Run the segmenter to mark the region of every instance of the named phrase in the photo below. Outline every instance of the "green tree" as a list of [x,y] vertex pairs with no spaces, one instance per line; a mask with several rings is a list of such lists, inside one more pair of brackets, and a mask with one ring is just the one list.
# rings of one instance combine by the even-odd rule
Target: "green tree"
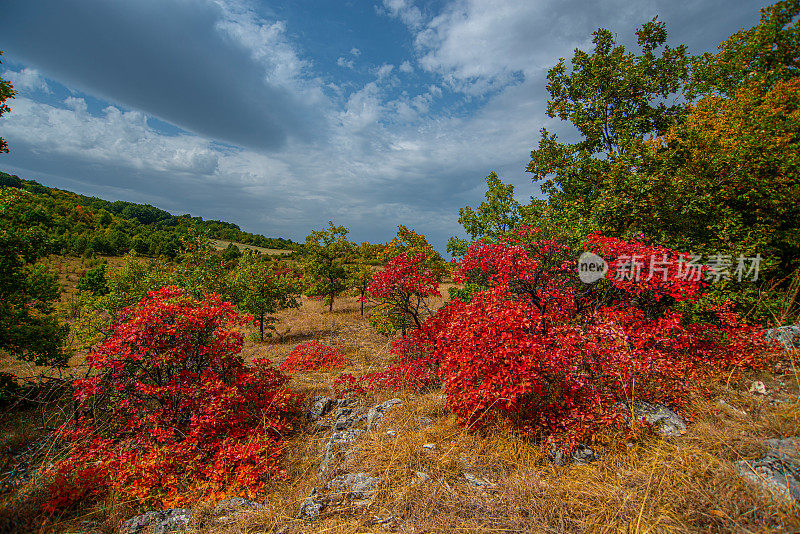
[[108,294],[110,290],[109,291],[106,275],[106,264],[99,264],[88,271],[80,279],[76,285],[76,289],[79,291],[86,291],[96,296],[102,296]]
[[[488,187],[485,195],[486,199],[475,211],[469,205],[459,210],[459,222],[473,241],[481,238],[496,239],[514,228],[523,221],[525,209],[514,197],[514,186],[503,182],[494,171],[485,179]],[[463,256],[470,242],[451,236],[447,246],[447,251],[454,256]]]
[[349,284],[352,291],[352,295],[358,298],[360,303],[360,314],[364,316],[364,304],[367,293],[367,289],[374,276],[374,272],[368,263],[369,259],[359,255],[355,260],[349,271]]
[[[0,116],[10,111],[10,108],[6,102],[9,99],[14,98],[17,93],[9,81],[8,81],[0,77]],[[9,151],[7,143],[1,136],[0,138],[0,153],[8,153]],[[0,55],[1,57],[4,51],[0,51]],[[0,65],[3,63],[0,60]]]
[[348,288],[349,274],[347,264],[352,255],[353,245],[347,238],[348,230],[342,226],[336,226],[330,221],[327,229],[312,232],[305,241],[303,265],[304,269],[305,291],[306,295],[313,297],[323,297],[323,303],[328,305],[329,311],[333,310],[334,299]]
[[299,307],[298,299],[302,289],[302,285],[299,273],[289,268],[266,261],[252,252],[248,252],[240,257],[236,267],[230,272],[230,292],[233,302],[242,309],[252,314],[258,320],[260,329],[260,340],[264,342],[264,333],[265,327],[269,330],[278,319],[271,315],[282,309]]
[[25,228],[9,223],[6,213],[14,210],[14,204],[24,202],[25,192],[9,188],[0,188],[0,348],[15,357],[40,365],[66,366],[67,357],[63,344],[69,328],[60,323],[54,312],[53,304],[59,299],[60,289],[56,275],[47,271],[46,267],[36,261],[52,251],[52,245],[47,236],[39,227]]
[[615,165],[629,168],[640,159],[646,138],[665,133],[685,113],[685,104],[676,101],[688,78],[690,58],[684,45],[673,49],[666,45],[667,32],[663,24],[654,18],[637,31],[640,54],[628,53],[623,45],[617,45],[610,30],[600,29],[594,32],[594,49],[591,54],[581,50],[575,50],[570,73],[562,59],[548,73],[548,93],[547,114],[572,123],[582,139],[575,143],[560,143],[555,135],[543,128],[538,150],[531,151],[531,160],[526,170],[534,175],[534,181],[541,181],[550,209],[538,204],[531,212],[534,221],[543,214],[568,213],[569,219],[589,218],[594,204],[609,177],[609,170]]
[[222,253],[222,258],[225,263],[233,262],[239,259],[242,255],[242,253],[238,246],[232,243],[229,243]]

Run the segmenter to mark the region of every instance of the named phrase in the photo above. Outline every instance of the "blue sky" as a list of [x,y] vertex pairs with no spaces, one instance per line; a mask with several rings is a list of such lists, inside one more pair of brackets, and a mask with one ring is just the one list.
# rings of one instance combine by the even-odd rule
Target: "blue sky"
[[349,228],[352,241],[389,241],[401,223],[425,234],[442,252],[448,236],[459,235],[458,208],[481,203],[485,189],[484,177],[493,171],[515,186],[522,202],[540,191],[523,170],[544,126],[568,140],[573,132],[546,115],[545,75],[560,57],[570,58],[576,46],[588,50],[593,29],[606,26],[624,43],[633,45],[635,28],[656,15],[667,24],[670,45],[687,44],[693,54],[712,50],[735,31],[756,25],[761,2],[712,0],[678,1],[441,0],[309,1],[282,2],[233,0],[6,0],[0,18],[1,77],[11,80],[20,93],[10,104],[13,111],[0,118],[0,133],[8,142],[12,153],[0,156],[0,169],[49,185],[104,198],[149,203],[169,211],[235,222],[248,231],[298,240],[332,220]]

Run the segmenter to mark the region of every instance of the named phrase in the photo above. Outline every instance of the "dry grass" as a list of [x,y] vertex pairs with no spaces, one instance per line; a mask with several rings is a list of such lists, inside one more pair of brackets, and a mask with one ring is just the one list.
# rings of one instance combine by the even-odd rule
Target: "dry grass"
[[210,239],[211,244],[218,250],[222,250],[228,247],[232,243],[241,250],[250,250],[269,255],[284,255],[291,254],[293,250],[279,249],[273,249],[261,247],[234,242],[226,240]]
[[[675,439],[647,438],[637,443],[613,442],[595,464],[556,467],[539,445],[498,428],[467,434],[446,410],[438,390],[422,395],[398,394],[404,402],[387,413],[379,430],[365,434],[346,468],[351,472],[364,471],[381,478],[381,486],[373,501],[334,500],[318,519],[310,521],[295,519],[301,503],[315,487],[323,487],[328,480],[320,477],[319,464],[329,433],[304,421],[287,440],[282,461],[288,476],[272,483],[262,501],[264,509],[229,516],[222,521],[210,514],[214,503],[198,503],[194,508],[199,521],[193,528],[198,532],[231,533],[283,532],[288,533],[446,532],[753,533],[800,532],[799,511],[740,478],[736,473],[735,461],[761,458],[764,439],[800,435],[800,390],[792,353],[778,372],[765,372],[734,381],[723,380],[712,399],[697,403],[688,435]],[[384,368],[390,357],[391,340],[372,331],[353,297],[338,299],[331,314],[319,302],[303,298],[300,309],[280,311],[276,337],[263,344],[248,338],[244,350],[246,358],[266,356],[279,364],[297,344],[312,339],[339,346],[354,363],[334,372],[296,373],[289,387],[306,395],[331,395],[332,380],[341,372],[359,374]],[[134,504],[109,500],[57,517],[45,517],[40,510],[45,498],[43,479],[35,477],[19,491],[5,494],[0,511],[0,531],[19,532],[82,532],[81,521],[94,520],[103,532],[114,533],[123,520],[135,513]],[[0,429],[0,448],[10,446],[15,452],[40,436],[37,414],[24,413],[5,421]],[[771,394],[765,397],[747,393],[748,384],[754,378],[764,381]],[[486,481],[484,486],[471,485],[464,473]],[[370,403],[390,398],[391,392],[384,392]]]

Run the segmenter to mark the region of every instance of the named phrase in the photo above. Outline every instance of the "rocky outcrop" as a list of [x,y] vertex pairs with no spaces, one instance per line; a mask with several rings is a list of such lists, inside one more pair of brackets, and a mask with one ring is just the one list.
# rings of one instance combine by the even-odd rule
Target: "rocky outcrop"
[[766,440],[764,444],[768,449],[767,453],[760,459],[756,461],[739,461],[736,465],[739,475],[769,492],[779,498],[796,504],[800,502],[800,437]]

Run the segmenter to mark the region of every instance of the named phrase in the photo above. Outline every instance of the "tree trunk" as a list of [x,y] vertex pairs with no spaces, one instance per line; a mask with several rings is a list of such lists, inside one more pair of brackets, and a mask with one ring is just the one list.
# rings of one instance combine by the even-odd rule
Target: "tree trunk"
[[260,340],[263,344],[264,340],[264,314],[260,314],[259,318],[260,330]]
[[329,312],[332,312],[334,300],[334,298],[333,294],[330,295],[329,306]]
[[360,307],[360,313],[362,317],[364,314],[364,301],[365,291],[363,290],[361,290]]

